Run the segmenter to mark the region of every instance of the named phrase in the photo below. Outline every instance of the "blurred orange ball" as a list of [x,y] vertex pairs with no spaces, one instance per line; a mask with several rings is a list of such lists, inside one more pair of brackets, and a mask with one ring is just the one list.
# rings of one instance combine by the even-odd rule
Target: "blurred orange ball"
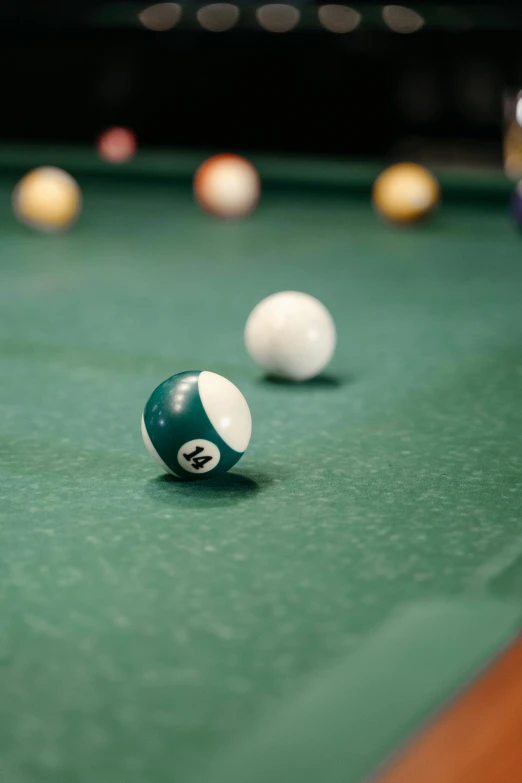
[[210,158],[200,165],[196,172],[194,179],[194,191],[197,202],[207,211],[222,218],[242,218],[252,213],[257,205],[260,197],[261,188],[259,175],[255,167],[243,157],[233,154],[220,154]]
[[75,222],[81,210],[82,202],[81,192],[77,182],[72,176],[62,169],[52,166],[43,166],[33,170],[25,175],[16,186],[13,192],[12,202],[14,211],[19,220],[36,229],[47,232],[57,232],[66,230]]
[[103,132],[98,138],[97,147],[99,157],[106,162],[115,163],[123,163],[132,159],[136,153],[137,147],[136,135],[130,129],[122,127],[112,127]]
[[416,222],[425,218],[434,211],[440,201],[440,187],[438,182],[432,174],[423,166],[413,163],[401,163],[390,166],[379,175],[374,184],[372,194],[373,203],[377,212],[390,221],[401,224]]

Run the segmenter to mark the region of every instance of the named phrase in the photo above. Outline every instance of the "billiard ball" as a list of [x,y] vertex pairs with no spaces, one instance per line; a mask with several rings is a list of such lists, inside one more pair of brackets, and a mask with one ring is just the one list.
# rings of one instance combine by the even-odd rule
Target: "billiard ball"
[[258,173],[254,166],[241,156],[230,154],[221,154],[210,158],[200,165],[196,172],[194,179],[194,193],[197,201],[203,209],[219,217],[231,219],[244,217],[252,213],[260,199],[260,181]]
[[81,192],[77,182],[72,176],[62,169],[52,166],[45,166],[36,168],[25,175],[18,183],[13,192],[12,202],[14,211],[19,220],[36,229],[46,232],[56,232],[66,230],[75,222],[81,210]]
[[518,227],[522,228],[522,181],[517,184],[517,185],[512,195],[511,202],[511,213],[514,220]]
[[240,458],[247,448],[251,434],[251,414],[245,398],[236,386],[224,377],[209,371],[186,371],[174,375],[163,382],[152,393],[145,406],[141,426],[143,439],[150,454],[166,472],[184,480],[206,479],[229,470]]
[[264,370],[267,374],[295,381],[303,381],[317,376],[329,362],[334,352],[336,341],[336,331],[334,322],[328,310],[319,300],[305,293],[293,291],[283,291],[264,298],[253,310],[246,323],[244,337],[247,350],[254,362]]
[[374,207],[379,214],[393,223],[402,224],[413,223],[424,219],[432,213],[440,201],[440,187],[434,176],[424,167],[414,163],[401,163],[390,166],[381,173],[376,180],[373,187],[372,196]]
[[97,143],[97,149],[99,157],[106,162],[115,163],[123,163],[128,161],[133,158],[136,153],[137,145],[135,134],[130,129],[123,127],[113,127],[104,131],[99,137]]

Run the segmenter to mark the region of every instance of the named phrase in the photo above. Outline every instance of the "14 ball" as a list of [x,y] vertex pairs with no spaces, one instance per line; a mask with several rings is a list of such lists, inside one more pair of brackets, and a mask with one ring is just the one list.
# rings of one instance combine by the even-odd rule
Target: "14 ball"
[[207,371],[186,371],[174,375],[163,382],[154,390],[145,406],[141,425],[144,442],[150,454],[166,472],[184,480],[194,480],[216,476],[230,469],[241,457],[247,448],[251,434],[251,414],[245,398],[236,386],[223,376]]

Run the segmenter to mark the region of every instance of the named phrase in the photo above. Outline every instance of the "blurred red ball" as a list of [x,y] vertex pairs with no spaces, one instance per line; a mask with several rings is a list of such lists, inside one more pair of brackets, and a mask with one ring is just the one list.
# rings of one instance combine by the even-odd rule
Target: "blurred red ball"
[[112,163],[123,163],[132,159],[136,153],[137,147],[136,135],[130,129],[122,127],[112,127],[103,132],[98,138],[97,147],[99,157],[103,160]]

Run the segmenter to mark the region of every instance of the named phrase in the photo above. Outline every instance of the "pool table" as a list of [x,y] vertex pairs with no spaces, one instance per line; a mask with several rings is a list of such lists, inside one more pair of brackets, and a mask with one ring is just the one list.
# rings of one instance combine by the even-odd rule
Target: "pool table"
[[[256,213],[243,222],[222,222],[201,212],[191,196],[191,177],[203,153],[144,151],[125,167],[101,163],[90,149],[7,146],[0,148],[0,767],[3,783],[196,783],[358,783],[382,769],[393,754],[515,638],[522,625],[522,239],[507,214],[511,185],[496,171],[439,172],[444,203],[430,222],[399,230],[383,222],[373,213],[369,190],[383,163],[253,156],[263,180],[264,196]],[[209,369],[230,378],[247,397],[254,421],[250,448],[230,474],[204,482],[181,483],[162,474],[141,443],[140,417],[152,388],[170,375],[186,369]],[[264,378],[245,352],[242,330],[250,310],[264,296],[285,288],[306,291],[326,303],[338,326],[338,347],[327,373],[299,385]],[[10,193],[19,176],[40,163],[63,166],[78,178],[84,195],[83,215],[64,235],[41,235],[16,222],[10,208]]]

